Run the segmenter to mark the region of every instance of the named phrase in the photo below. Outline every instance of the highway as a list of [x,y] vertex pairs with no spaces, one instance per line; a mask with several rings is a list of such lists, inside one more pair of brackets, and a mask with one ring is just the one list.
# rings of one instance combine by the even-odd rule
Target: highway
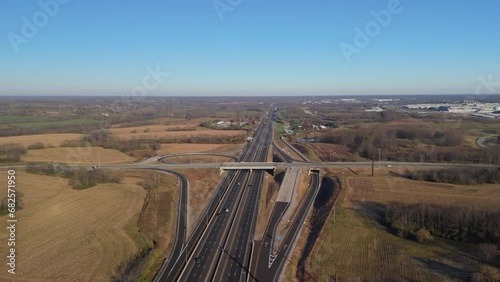
[[[249,267],[249,260],[252,236],[254,232],[257,209],[261,191],[264,172],[259,170],[253,171],[247,170],[237,170],[238,178],[230,186],[228,196],[222,200],[222,204],[213,220],[208,223],[208,227],[197,243],[192,255],[187,259],[186,266],[178,280],[183,281],[238,281],[243,280]],[[271,135],[271,124],[266,117],[256,130],[246,155],[240,159],[246,162],[262,162],[266,160],[268,153]]]
[[293,158],[285,152],[273,141],[273,148],[281,159],[285,162],[287,163],[291,163],[293,162]]
[[300,159],[300,160],[304,162],[308,162],[308,159],[294,147],[287,142],[286,142],[281,138],[280,137],[280,142],[281,142],[297,155]]

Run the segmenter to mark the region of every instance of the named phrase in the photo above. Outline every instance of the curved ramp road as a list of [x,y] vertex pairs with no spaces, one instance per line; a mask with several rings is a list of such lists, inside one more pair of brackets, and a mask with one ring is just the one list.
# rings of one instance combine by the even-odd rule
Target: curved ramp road
[[[174,175],[179,181],[179,186],[180,190],[179,197],[179,203],[176,228],[176,233],[173,247],[167,260],[177,257],[180,255],[183,245],[186,239],[187,221],[187,196],[188,182],[187,178],[183,175],[177,172],[169,170],[161,169],[155,169],[153,170],[168,174]],[[161,269],[165,267],[164,263],[158,272],[166,271]]]

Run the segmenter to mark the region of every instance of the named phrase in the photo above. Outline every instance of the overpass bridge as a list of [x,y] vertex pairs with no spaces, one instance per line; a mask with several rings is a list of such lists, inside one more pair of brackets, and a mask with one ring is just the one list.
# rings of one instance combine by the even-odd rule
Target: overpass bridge
[[220,167],[220,169],[221,173],[226,170],[251,170],[249,171],[256,170],[264,170],[271,174],[272,175],[274,175],[274,172],[277,167],[278,166],[274,163],[264,162],[239,162],[235,163],[223,163]]

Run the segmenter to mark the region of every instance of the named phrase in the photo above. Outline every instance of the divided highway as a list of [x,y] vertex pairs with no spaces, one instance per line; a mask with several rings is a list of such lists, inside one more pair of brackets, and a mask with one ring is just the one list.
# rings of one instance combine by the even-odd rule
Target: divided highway
[[[264,174],[262,170],[239,170],[235,173],[239,175],[236,181],[231,184],[228,195],[223,201],[214,218],[208,225],[207,229],[196,244],[195,250],[187,260],[185,269],[179,277],[179,281],[241,281],[248,272],[252,236],[255,226],[255,215],[257,211]],[[253,140],[250,144],[248,154],[242,157],[240,161],[251,162],[264,162],[267,158],[272,130],[271,129],[272,124],[266,117],[255,132]]]
[[[239,170],[237,171],[229,171],[220,184],[205,213],[201,218],[188,240],[184,241],[176,240],[176,246],[182,246],[175,248],[176,252],[166,260],[156,275],[153,281],[210,281],[214,276],[221,277],[226,270],[235,272],[240,276],[247,272],[244,269],[249,267],[249,261],[244,261],[250,254],[250,244],[243,248],[239,247],[239,243],[243,242],[241,238],[246,236],[246,241],[251,242],[255,220],[254,215],[256,214],[264,172],[260,171]],[[267,158],[272,131],[271,129],[272,123],[267,115],[253,135],[254,139],[244,148],[241,158],[237,161],[244,162],[266,162]],[[238,263],[242,266],[235,269],[233,264],[226,258],[228,253],[234,258],[238,258]],[[225,270],[219,273],[219,269]],[[271,115],[274,116],[273,109]]]

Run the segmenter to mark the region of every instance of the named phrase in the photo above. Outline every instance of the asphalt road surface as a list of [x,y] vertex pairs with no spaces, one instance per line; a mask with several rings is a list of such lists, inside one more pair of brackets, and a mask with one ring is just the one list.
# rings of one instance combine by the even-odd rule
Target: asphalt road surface
[[282,215],[284,207],[275,208],[271,217],[271,222],[274,222],[274,226],[270,223],[266,230],[264,240],[255,242],[255,252],[254,261],[250,270],[252,274],[250,281],[257,281],[261,282],[274,281],[278,281],[279,275],[283,267],[288,260],[288,256],[298,234],[317,194],[319,190],[319,173],[315,172],[310,175],[312,175],[310,188],[308,192],[300,205],[299,209],[294,218],[291,226],[285,236],[280,240],[284,240],[278,248],[273,248],[273,240],[277,239],[274,234],[274,230]]

